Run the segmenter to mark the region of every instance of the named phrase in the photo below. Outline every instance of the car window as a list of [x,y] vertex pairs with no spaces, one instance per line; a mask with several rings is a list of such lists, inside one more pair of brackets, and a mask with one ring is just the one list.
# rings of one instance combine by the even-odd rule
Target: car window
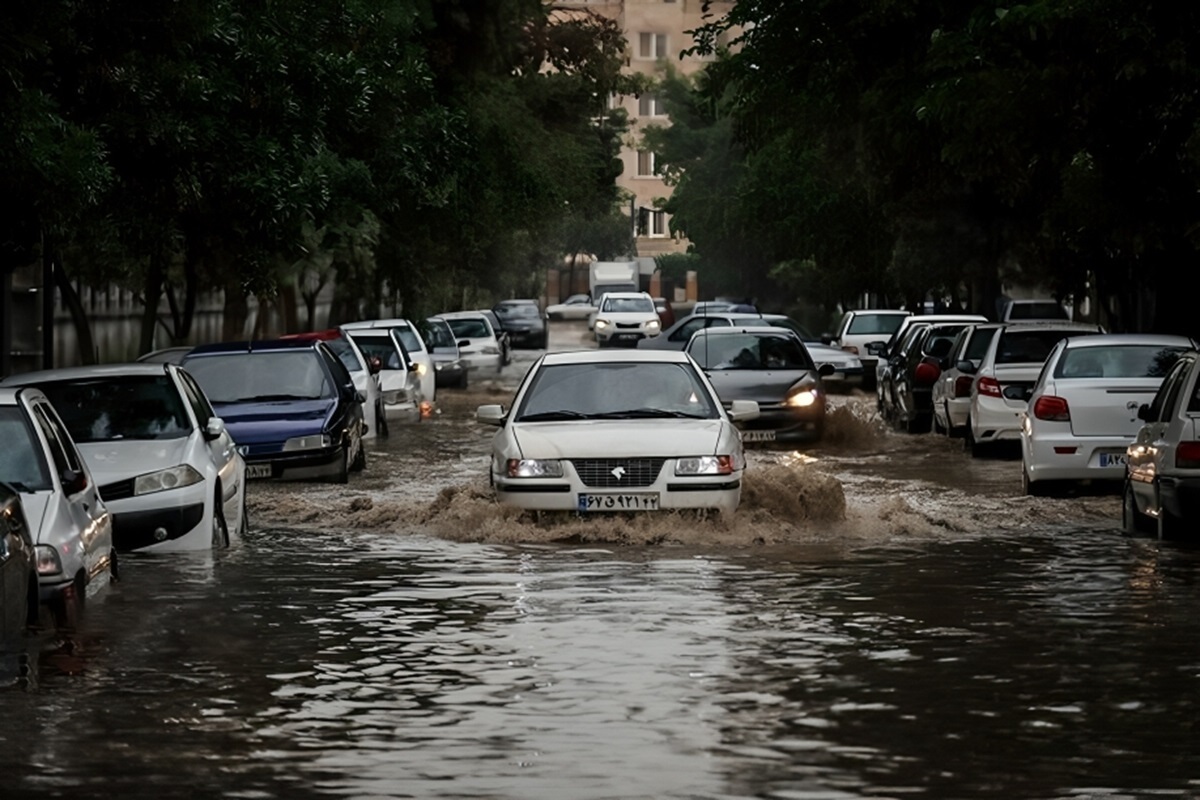
[[211,403],[221,403],[301,399],[320,399],[333,397],[335,392],[315,351],[310,349],[298,350],[269,350],[212,354],[193,357],[185,361],[186,370],[196,379]]
[[1044,362],[1051,349],[1062,339],[1074,335],[1078,335],[1080,331],[1053,329],[1023,330],[1014,329],[1004,329],[997,344],[994,364],[1037,363]]
[[58,475],[62,475],[67,471],[82,472],[82,464],[66,430],[62,428],[58,420],[45,403],[36,403],[33,408],[33,415],[49,445],[52,458],[55,463],[55,468]]
[[477,318],[453,318],[446,320],[457,339],[467,339],[488,338],[494,336],[486,320]]
[[402,355],[394,340],[384,332],[380,334],[352,334],[356,343],[368,359],[376,357],[379,361],[382,369],[391,370],[405,369],[404,360]]
[[1068,319],[1066,312],[1058,303],[1050,301],[1042,302],[1012,303],[1009,307],[1006,317],[1010,320],[1063,319]]
[[1077,347],[1066,350],[1055,369],[1055,378],[1163,378],[1186,348],[1180,347],[1164,347],[1157,345],[1105,345],[1100,346]]
[[853,335],[890,335],[898,329],[906,318],[905,315],[895,314],[853,314],[845,333]]
[[216,415],[200,387],[186,371],[180,369],[178,373],[187,401],[192,408],[198,424],[202,427],[206,426],[208,420]]
[[1179,361],[1171,370],[1159,388],[1150,404],[1149,416],[1152,421],[1161,421],[1171,416],[1170,412],[1180,391],[1180,387],[1185,378],[1187,369],[1194,361],[1190,357]]
[[994,328],[987,328],[983,329],[975,329],[968,334],[969,338],[967,345],[965,354],[962,358],[978,362],[984,358],[996,333],[1000,329]]
[[0,406],[0,442],[5,443],[0,449],[0,481],[11,484],[19,491],[44,491],[52,488],[50,473],[41,444],[33,427],[20,406]]
[[692,340],[688,347],[689,354],[705,369],[732,370],[761,370],[780,369],[808,370],[815,369],[810,356],[801,342],[790,336],[772,336],[749,334],[735,334],[731,335],[702,336]]
[[393,327],[392,330],[396,332],[401,342],[406,353],[421,352],[424,348],[418,334],[411,327],[406,325]]
[[317,351],[324,360],[327,368],[332,376],[335,386],[349,386],[353,385],[353,379],[349,371],[341,361],[341,360],[332,353],[325,347],[318,347]]
[[165,374],[153,375],[109,376],[47,382],[39,386],[51,401],[76,443],[120,440],[172,439],[188,436],[194,430],[182,398],[173,380]]
[[[1190,413],[1196,413],[1200,412],[1200,379],[1194,382],[1192,391],[1188,401],[1187,410]],[[1195,371],[1186,369],[1182,372],[1181,385],[1186,385],[1190,374]],[[1189,363],[1194,363],[1189,360]]]
[[324,344],[335,354],[348,371],[352,372],[361,372],[363,367],[355,350],[353,344],[346,339],[341,337],[323,340]]
[[697,331],[707,326],[706,323],[709,318],[703,317],[692,317],[679,324],[678,329],[669,336],[670,341],[687,341]]
[[427,320],[422,326],[421,331],[423,338],[430,348],[436,348],[456,349],[456,341],[450,329],[446,324]]
[[515,418],[522,422],[541,416],[562,418],[562,412],[585,415],[619,415],[625,412],[649,409],[710,419],[720,416],[709,392],[690,363],[652,362],[615,362],[609,363],[565,364],[544,366],[533,375]]

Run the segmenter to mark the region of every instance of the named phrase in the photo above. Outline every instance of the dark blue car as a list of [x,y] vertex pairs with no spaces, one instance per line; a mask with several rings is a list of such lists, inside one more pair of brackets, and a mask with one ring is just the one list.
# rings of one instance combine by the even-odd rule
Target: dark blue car
[[365,468],[363,399],[344,364],[321,341],[271,340],[203,345],[195,348],[183,358],[183,366],[198,382],[235,441],[245,461],[247,478],[322,479],[345,484],[349,472]]

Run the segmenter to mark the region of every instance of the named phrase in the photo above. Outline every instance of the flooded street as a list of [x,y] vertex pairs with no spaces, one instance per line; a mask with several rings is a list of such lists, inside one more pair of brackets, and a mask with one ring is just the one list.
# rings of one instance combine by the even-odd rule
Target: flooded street
[[[825,442],[806,451],[752,451],[741,508],[732,519],[652,515],[627,519],[528,519],[491,503],[484,474],[492,428],[473,422],[478,403],[506,402],[535,352],[520,351],[503,375],[439,397],[440,413],[370,444],[367,469],[346,487],[312,484],[252,484],[250,535],[215,556],[126,556],[120,581],[95,600],[80,631],[46,634],[3,663],[0,798],[420,798],[1071,798],[1194,797],[1200,795],[1200,762],[1191,739],[1200,710],[1200,547],[1121,536],[1119,498],[1104,493],[1043,499],[1020,496],[1019,461],[1006,457],[972,460],[958,441],[886,432],[873,415],[874,399],[858,393],[836,397]],[[559,326],[553,346],[571,346],[582,326]]]

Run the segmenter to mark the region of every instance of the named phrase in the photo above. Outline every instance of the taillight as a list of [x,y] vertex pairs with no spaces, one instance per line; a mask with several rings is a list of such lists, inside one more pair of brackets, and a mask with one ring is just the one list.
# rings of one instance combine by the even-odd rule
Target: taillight
[[1071,420],[1068,402],[1065,398],[1054,396],[1041,396],[1034,402],[1033,413],[1034,417],[1041,420],[1067,422]]
[[1179,442],[1176,449],[1175,466],[1178,468],[1200,468],[1200,442],[1197,441]]
[[986,376],[978,378],[977,385],[979,394],[998,398],[1002,396],[1000,383],[993,377]]
[[955,380],[954,387],[954,397],[959,398],[969,397],[974,379],[971,375],[962,375]]
[[916,366],[914,373],[914,383],[921,385],[930,385],[936,382],[941,373],[939,367],[934,364],[923,361]]

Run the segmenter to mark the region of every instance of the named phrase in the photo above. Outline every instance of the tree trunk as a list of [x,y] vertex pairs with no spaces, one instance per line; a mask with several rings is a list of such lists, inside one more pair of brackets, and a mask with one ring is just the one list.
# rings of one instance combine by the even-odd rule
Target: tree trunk
[[[75,329],[81,360],[86,365],[97,364],[98,354],[86,312],[74,287],[71,283],[60,260],[53,257],[51,248],[47,247],[43,254],[43,258],[54,258],[51,269],[54,277],[55,285],[59,292],[63,303],[70,315]],[[144,348],[140,352],[148,352],[150,348]]]
[[143,299],[144,306],[143,310],[138,353],[143,354],[149,352],[154,349],[154,334],[158,321],[158,307],[162,294],[162,288],[164,273],[162,257],[160,253],[154,253],[150,258],[144,284]]
[[236,278],[226,281],[222,319],[222,341],[237,341],[246,338],[245,329],[249,317],[247,297],[241,284]]

